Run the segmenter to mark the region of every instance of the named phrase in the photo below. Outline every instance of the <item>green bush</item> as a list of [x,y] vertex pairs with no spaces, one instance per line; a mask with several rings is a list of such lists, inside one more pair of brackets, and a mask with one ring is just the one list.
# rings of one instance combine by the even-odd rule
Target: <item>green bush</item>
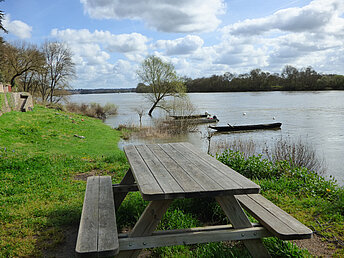
[[230,167],[236,171],[242,174],[246,177],[253,179],[264,179],[279,178],[283,174],[286,169],[287,164],[282,162],[275,164],[265,159],[261,159],[261,155],[257,156],[254,155],[247,158],[246,159],[244,153],[238,151],[226,150],[222,154],[217,156],[217,159],[226,165]]

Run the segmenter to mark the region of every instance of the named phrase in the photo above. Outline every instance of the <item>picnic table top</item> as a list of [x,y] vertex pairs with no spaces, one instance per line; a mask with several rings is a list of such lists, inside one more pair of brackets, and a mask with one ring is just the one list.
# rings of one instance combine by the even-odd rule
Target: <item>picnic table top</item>
[[259,193],[260,187],[253,182],[217,160],[213,157],[199,151],[196,147],[189,143],[169,143],[167,144],[154,144],[132,145],[125,146],[124,150],[129,162],[131,170],[135,179],[142,196],[146,200],[155,200],[185,198],[210,197],[229,195],[234,195]]

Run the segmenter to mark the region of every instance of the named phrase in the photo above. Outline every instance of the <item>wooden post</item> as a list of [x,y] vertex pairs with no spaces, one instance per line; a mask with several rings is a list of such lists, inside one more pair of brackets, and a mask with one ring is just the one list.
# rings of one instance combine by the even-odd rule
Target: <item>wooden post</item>
[[[120,183],[121,184],[127,185],[134,184],[135,180],[132,173],[130,167],[129,169],[125,175]],[[115,210],[117,211],[119,207],[125,198],[128,192],[124,192],[122,193],[118,193],[114,194]]]
[[[138,221],[131,232],[130,231],[129,237],[147,236],[151,235],[158,225],[161,220],[163,216],[166,212],[172,201],[173,200],[156,200],[158,201],[153,201],[149,203],[149,204],[146,208]],[[119,253],[117,257],[136,257],[140,254],[141,250],[135,250],[133,251],[123,251]]]
[[[252,223],[249,220],[245,213],[238,202],[234,196],[220,196],[216,198],[217,202],[219,203],[226,215],[229,219],[234,228],[247,228],[252,227]],[[254,240],[245,240],[243,241],[246,247],[249,251],[252,257],[262,258],[260,257],[271,257],[260,239],[256,239]]]

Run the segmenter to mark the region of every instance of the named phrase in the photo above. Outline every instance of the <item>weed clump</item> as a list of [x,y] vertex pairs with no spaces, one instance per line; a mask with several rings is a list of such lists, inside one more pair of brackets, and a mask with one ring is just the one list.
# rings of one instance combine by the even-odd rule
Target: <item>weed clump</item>
[[118,110],[116,105],[108,103],[104,106],[99,105],[101,104],[95,103],[87,104],[83,103],[79,104],[75,103],[67,103],[65,106],[65,110],[69,112],[72,112],[78,114],[96,118],[104,120],[110,115],[116,115]]

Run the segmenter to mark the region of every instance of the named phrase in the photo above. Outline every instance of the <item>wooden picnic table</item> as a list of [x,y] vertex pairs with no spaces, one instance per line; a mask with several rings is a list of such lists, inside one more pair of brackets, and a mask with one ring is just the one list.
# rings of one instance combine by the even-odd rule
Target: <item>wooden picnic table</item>
[[[110,249],[120,257],[136,257],[145,248],[174,245],[204,243],[217,241],[242,240],[253,257],[270,257],[260,238],[274,235],[284,239],[294,239],[311,238],[312,231],[259,194],[260,189],[258,185],[212,157],[204,153],[189,143],[170,143],[162,144],[127,145],[123,148],[130,165],[130,168],[120,183],[112,186],[114,210],[118,209],[128,192],[133,191],[140,191],[143,199],[150,202],[129,234],[120,234],[115,237],[109,248],[103,247],[96,252],[108,255]],[[211,226],[189,229],[162,231],[154,231],[174,199],[187,198],[202,198],[205,197],[213,197],[219,203],[232,225]],[[256,225],[251,223],[242,208],[243,206],[262,224]],[[81,243],[91,242],[87,240],[81,240],[86,233],[81,234],[79,229],[80,241],[76,249],[77,253],[81,253]],[[110,231],[99,236],[97,242],[103,242],[102,236],[113,234],[113,225]],[[88,228],[81,222],[79,227]],[[110,214],[115,213],[111,207]],[[85,196],[84,209],[85,209],[86,198]],[[86,221],[82,216],[81,221]],[[116,224],[115,219],[111,224]]]

